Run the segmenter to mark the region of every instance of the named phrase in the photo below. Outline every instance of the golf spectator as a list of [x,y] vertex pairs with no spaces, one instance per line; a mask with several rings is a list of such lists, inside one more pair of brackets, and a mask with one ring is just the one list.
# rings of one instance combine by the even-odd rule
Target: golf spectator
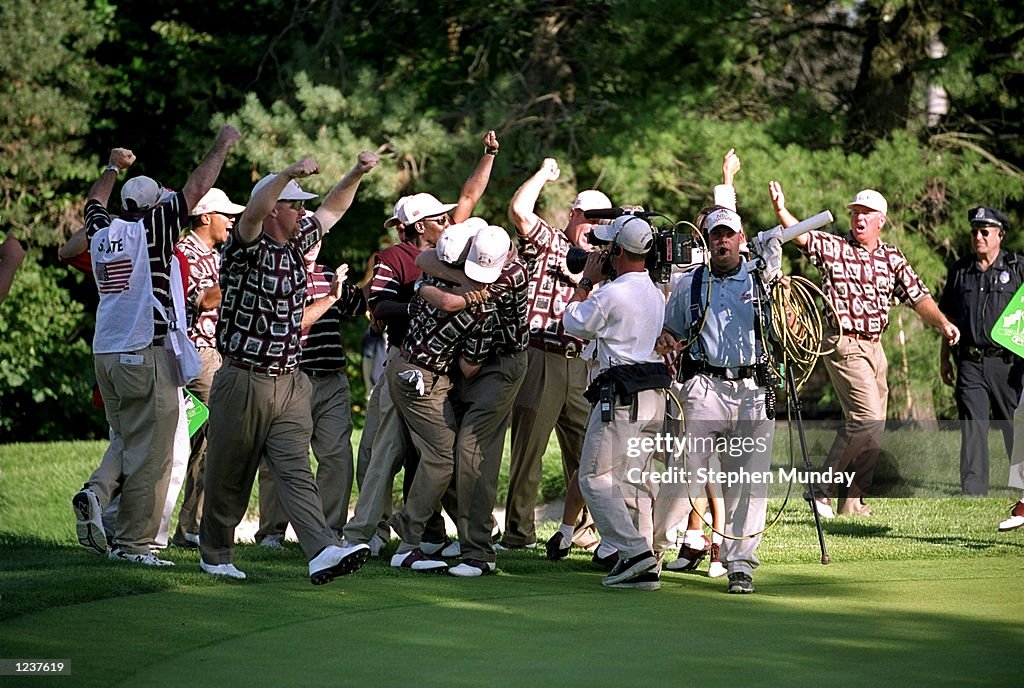
[[[993,341],[990,333],[1024,280],[1024,256],[1002,249],[1002,242],[1009,227],[1008,219],[997,209],[980,206],[969,211],[967,216],[971,228],[972,254],[961,258],[950,269],[938,307],[955,323],[962,335],[958,347],[952,348],[943,340],[940,356],[940,371],[944,383],[953,387],[961,427],[960,480],[963,494],[981,496],[989,494],[989,459],[988,440],[990,421],[1002,432],[1007,455],[1011,454],[1013,446],[1012,418],[1024,384],[1024,360]],[[956,364],[955,379],[951,355]]]
[[[188,385],[187,389],[202,403],[208,405],[213,376],[221,366],[222,358],[216,347],[216,331],[221,296],[219,281],[221,255],[217,247],[226,241],[237,215],[244,211],[244,206],[231,202],[226,193],[213,187],[190,211],[191,229],[177,244],[177,248],[188,258],[189,268],[186,302],[189,338],[196,348],[202,362],[202,370],[199,376]],[[192,436],[182,503],[172,544],[181,547],[198,547],[198,536],[203,504],[203,474],[205,463],[208,424],[204,423]]]
[[209,574],[241,579],[246,575],[233,564],[235,528],[244,516],[259,463],[265,457],[288,518],[309,561],[309,574],[312,584],[322,584],[358,569],[370,554],[365,544],[344,548],[326,522],[308,458],[312,429],[310,380],[299,368],[301,327],[308,282],[303,255],[326,234],[349,209],[362,177],[379,162],[375,154],[363,151],[352,169],[331,189],[315,213],[307,217],[303,205],[316,195],[303,191],[296,180],[319,172],[315,159],[306,157],[279,173],[267,175],[257,183],[245,208],[225,244],[220,279],[222,301],[216,341],[225,361],[214,378],[210,394],[210,419],[205,478],[205,504],[200,529],[200,568]]
[[[914,309],[923,320],[938,330],[951,347],[961,338],[958,328],[939,310],[928,290],[899,249],[880,240],[880,235],[888,220],[886,199],[878,191],[866,189],[859,192],[847,206],[850,211],[850,233],[842,236],[815,230],[796,238],[795,242],[822,274],[822,288],[831,308],[829,312],[830,333],[825,343],[833,352],[824,358],[825,367],[843,410],[844,421],[831,448],[824,467],[837,471],[853,470],[856,475],[839,509],[840,514],[867,516],[872,512],[863,499],[870,489],[875,465],[881,448],[888,403],[887,360],[879,338],[888,327],[890,303],[894,297]],[[788,210],[781,184],[772,180],[769,189],[778,218],[785,228],[797,223],[797,218]],[[813,495],[813,505],[826,519],[834,514],[830,501],[832,485],[819,485]]]
[[[562,314],[574,293],[579,276],[570,272],[566,264],[566,255],[572,245],[587,250],[591,248],[587,235],[594,225],[583,213],[587,210],[612,207],[609,199],[598,190],[586,190],[578,194],[570,209],[568,222],[564,230],[555,229],[536,214],[535,206],[545,184],[557,181],[561,173],[555,159],[546,158],[538,171],[520,186],[510,204],[509,216],[520,238],[522,257],[530,268],[528,369],[513,407],[511,426],[511,455],[504,538],[499,545],[507,549],[537,547],[534,516],[541,476],[542,460],[551,432],[555,430],[561,450],[564,476],[567,482],[578,468],[585,437],[589,408],[583,394],[587,387],[586,363],[580,357],[586,342],[565,332],[562,322]],[[574,538],[575,544],[591,548],[596,541],[589,515],[585,512]]]
[[[317,462],[316,481],[328,527],[340,538],[348,516],[349,500],[353,482],[352,419],[349,384],[346,372],[347,360],[341,337],[342,318],[365,314],[366,303],[361,290],[346,282],[349,267],[344,264],[333,270],[317,260],[323,242],[318,242],[304,255],[308,281],[305,309],[303,313],[300,368],[310,379],[312,386],[311,408],[313,424],[311,446]],[[259,544],[273,548],[282,547],[288,521],[265,461],[259,471],[260,526],[255,538]]]
[[[110,427],[123,443],[121,455],[121,496],[109,558],[152,566],[170,565],[152,554],[149,547],[158,533],[162,505],[167,495],[175,431],[178,425],[181,394],[175,381],[177,364],[165,343],[169,331],[168,316],[172,311],[171,261],[175,243],[188,218],[188,210],[213,186],[229,150],[241,138],[234,126],[224,125],[209,153],[191,175],[180,192],[167,194],[155,180],[142,176],[128,180],[121,189],[122,217],[113,220],[106,207],[118,173],[132,165],[136,156],[124,148],[113,148],[108,165],[90,191],[85,207],[85,218],[95,279],[100,295],[93,346],[96,374]],[[73,501],[78,518],[94,525],[99,521],[100,504],[88,489],[79,492]],[[99,533],[94,533],[98,552],[106,547]]]
[[25,257],[24,249],[12,233],[8,232],[7,236],[0,246],[0,304],[5,300],[10,290],[15,274]]

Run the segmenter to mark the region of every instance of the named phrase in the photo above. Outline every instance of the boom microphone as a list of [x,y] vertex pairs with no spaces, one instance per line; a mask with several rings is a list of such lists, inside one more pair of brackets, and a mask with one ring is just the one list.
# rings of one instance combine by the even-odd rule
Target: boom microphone
[[628,213],[620,207],[612,207],[610,208],[596,209],[584,211],[584,217],[588,219],[614,219]]
[[809,218],[803,220],[789,227],[782,230],[782,235],[781,239],[782,243],[788,242],[810,231],[818,229],[833,222],[834,218],[830,211],[826,210]]

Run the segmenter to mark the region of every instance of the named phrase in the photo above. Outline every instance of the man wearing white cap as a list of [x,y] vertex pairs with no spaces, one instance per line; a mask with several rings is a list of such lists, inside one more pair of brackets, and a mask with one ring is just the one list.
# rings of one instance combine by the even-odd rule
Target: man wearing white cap
[[[690,510],[691,501],[705,494],[707,471],[717,457],[723,471],[759,475],[770,469],[774,422],[766,417],[766,389],[758,381],[754,369],[767,344],[760,339],[769,315],[767,307],[757,301],[758,290],[739,251],[745,242],[740,216],[734,210],[718,207],[707,214],[702,223],[710,254],[710,268],[702,266],[683,275],[674,288],[665,309],[664,331],[658,341],[660,351],[680,350],[683,342],[692,342],[679,357],[686,450],[671,453],[667,467],[679,470],[676,480],[662,483],[654,512],[654,551],[660,554],[674,543],[673,529]],[[747,480],[723,486],[726,513],[724,534],[731,537],[721,542],[720,557],[729,574],[729,593],[754,593],[752,573],[759,564],[756,552],[765,523],[767,500],[765,485]],[[706,540],[701,531],[689,532],[677,560],[666,565],[667,570],[691,570],[695,556],[703,556]],[[717,452],[724,439],[730,450]]]
[[[491,322],[486,311],[477,307],[451,312],[442,310],[417,297],[412,302],[413,317],[398,356],[392,355],[385,370],[392,399],[420,455],[420,460],[403,509],[390,517],[389,523],[402,540],[390,563],[392,567],[423,571],[443,569],[447,566],[422,548],[424,531],[450,485],[455,467],[454,451],[457,431],[453,406],[449,396],[452,386],[449,370],[460,351],[464,352],[458,363],[464,375],[471,377],[479,370],[481,358],[473,358],[474,352],[489,352]],[[487,227],[479,231],[480,236],[466,259],[466,267],[473,278],[485,284],[497,280],[511,247],[508,235],[498,227]],[[438,245],[446,257],[461,257],[462,251],[456,243],[464,245],[470,236],[463,225],[447,227]],[[474,574],[494,571],[492,562]]]
[[[413,286],[423,273],[414,263],[421,251],[435,246],[445,227],[468,219],[487,186],[500,143],[492,129],[483,136],[484,153],[462,187],[457,204],[444,204],[430,194],[422,193],[403,197],[395,204],[393,213],[384,226],[398,228],[402,241],[380,252],[373,264],[373,276],[367,291],[367,303],[375,327],[385,327],[389,356],[396,355],[407,331],[409,319],[409,303],[413,296]],[[356,471],[359,493],[353,516],[345,526],[344,533],[347,543],[369,542],[376,556],[382,550],[389,537],[389,531],[381,522],[390,513],[392,483],[399,470],[405,465],[403,493],[407,492],[415,473],[417,454],[390,398],[386,375],[381,375],[372,391],[367,406],[367,416],[359,446]],[[444,523],[439,513],[428,527],[426,548],[432,552],[441,550],[445,545]]]
[[[511,457],[505,532],[501,545],[506,548],[536,548],[534,514],[541,475],[541,460],[553,429],[556,433],[561,450],[564,474],[567,480],[578,467],[584,441],[589,407],[582,395],[587,386],[586,366],[580,356],[586,341],[566,333],[562,324],[562,315],[575,290],[580,275],[571,274],[566,265],[566,254],[571,246],[591,250],[587,235],[594,224],[584,216],[584,211],[611,207],[610,199],[598,190],[580,192],[570,208],[569,221],[564,231],[554,228],[536,214],[535,206],[543,186],[560,178],[557,161],[548,157],[537,172],[518,188],[509,208],[509,216],[521,238],[522,258],[532,267],[529,289],[529,327],[528,370],[514,404],[511,423]],[[576,532],[575,543],[586,546],[597,544],[591,527],[583,527]],[[588,525],[589,517],[585,512],[582,526]]]
[[220,278],[222,301],[216,341],[225,361],[214,378],[210,394],[210,418],[205,480],[204,514],[200,526],[200,568],[208,574],[238,579],[246,577],[233,563],[235,529],[245,514],[259,461],[266,460],[287,516],[309,561],[309,574],[312,584],[322,584],[358,569],[369,554],[365,544],[345,549],[325,521],[322,504],[313,479],[308,456],[312,428],[310,380],[299,368],[301,327],[308,279],[303,254],[326,234],[349,209],[363,175],[377,166],[377,156],[364,150],[351,170],[331,189],[315,213],[307,217],[303,204],[316,195],[303,191],[296,180],[320,172],[316,161],[308,156],[276,174],[267,175],[256,184],[247,205],[226,242]]
[[[862,499],[870,488],[875,464],[881,447],[888,402],[887,359],[880,342],[881,335],[887,329],[890,304],[894,297],[913,308],[923,320],[938,330],[950,345],[956,345],[960,337],[959,329],[940,311],[923,282],[897,247],[880,242],[880,233],[887,222],[888,202],[878,191],[866,189],[859,192],[847,206],[850,211],[850,234],[842,236],[815,230],[793,240],[821,272],[823,291],[831,306],[829,319],[830,333],[826,346],[835,350],[823,360],[827,372],[841,404],[845,420],[828,455],[825,466],[836,471],[855,470],[856,476],[839,508],[840,513],[866,517],[872,513]],[[781,186],[773,180],[769,189],[778,218],[786,228],[799,221],[787,208]],[[830,485],[820,485],[813,503],[821,515],[832,516]]]
[[[171,274],[173,248],[188,217],[188,211],[211,189],[232,146],[241,138],[238,130],[229,125],[222,127],[214,145],[178,193],[165,193],[160,184],[145,176],[128,180],[122,189],[122,216],[113,220],[106,207],[118,173],[132,165],[136,156],[127,149],[115,148],[100,179],[92,186],[84,209],[94,276],[100,295],[93,346],[96,374],[109,425],[123,444],[121,454],[121,496],[109,558],[152,566],[171,565],[149,552],[157,533],[168,488],[174,434],[178,425],[180,397],[173,355],[165,346],[173,316]],[[92,492],[85,489],[78,495],[86,498],[78,520],[96,523],[100,506]],[[107,550],[101,527],[97,529],[94,552]]]
[[[244,206],[231,202],[226,193],[219,188],[212,188],[190,211],[191,231],[179,240],[177,247],[188,259],[189,273],[186,294],[186,312],[189,325],[188,334],[202,361],[202,373],[186,387],[204,404],[208,403],[213,376],[223,362],[216,348],[216,330],[220,301],[219,273],[221,256],[216,247],[225,242],[237,216],[244,210]],[[203,500],[203,471],[205,463],[207,427],[205,423],[191,438],[191,447],[184,487],[184,494],[172,543],[180,547],[197,547]]]
[[[671,383],[667,368],[654,348],[664,320],[663,298],[646,270],[646,256],[654,244],[654,230],[645,219],[625,215],[611,223],[615,237],[608,252],[592,253],[562,318],[566,333],[595,342],[596,365],[586,399],[592,403],[579,468],[579,485],[604,542],[617,551],[620,557],[602,583],[607,587],[652,590],[660,587],[653,548],[653,497],[649,482],[631,474],[651,471],[654,450],[628,451],[637,438],[652,440],[663,427],[665,408],[664,389]],[[614,277],[594,291],[594,284],[603,280],[606,262]]]

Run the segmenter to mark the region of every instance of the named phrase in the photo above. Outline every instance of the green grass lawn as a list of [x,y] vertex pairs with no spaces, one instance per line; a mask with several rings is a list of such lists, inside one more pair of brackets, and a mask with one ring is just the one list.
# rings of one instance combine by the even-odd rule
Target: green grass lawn
[[[77,547],[69,500],[103,450],[98,442],[0,446],[0,658],[71,660],[72,677],[0,679],[1,685],[148,686],[294,686],[344,685],[633,686],[741,682],[756,685],[1019,686],[1024,635],[1023,531],[999,534],[994,528],[1012,502],[1008,498],[875,499],[871,519],[835,519],[824,526],[833,564],[821,566],[811,515],[802,501],[792,502],[761,544],[755,596],[726,596],[725,582],[697,574],[664,574],[662,590],[652,593],[604,590],[585,552],[574,552],[566,562],[547,562],[541,550],[499,553],[500,575],[467,581],[391,570],[385,560],[372,560],[359,572],[320,588],[309,585],[302,551],[292,543],[281,553],[240,545],[235,562],[251,577],[240,585],[200,574],[195,551],[167,550],[174,569],[154,570],[109,562]],[[561,469],[552,461],[545,473],[557,478]],[[907,444],[935,452],[920,438]],[[543,539],[555,528],[550,522],[541,529]],[[782,505],[774,499],[770,515]]]

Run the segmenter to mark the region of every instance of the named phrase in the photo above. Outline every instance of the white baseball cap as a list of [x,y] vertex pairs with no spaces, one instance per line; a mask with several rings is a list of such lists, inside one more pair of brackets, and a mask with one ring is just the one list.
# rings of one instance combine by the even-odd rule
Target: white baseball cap
[[482,227],[486,227],[488,223],[480,218],[471,218],[464,222],[450,225],[444,229],[435,246],[435,250],[439,259],[446,263],[456,265],[464,262],[471,240]]
[[628,215],[617,218],[613,221],[612,226],[618,225],[618,230],[614,240],[617,245],[629,252],[635,254],[646,254],[653,245],[653,229],[647,221],[636,216]]
[[490,284],[497,280],[500,275],[512,246],[508,233],[501,227],[490,225],[478,231],[473,240],[464,268],[466,275],[472,279],[484,284]]
[[597,190],[591,189],[580,192],[576,197],[572,205],[572,209],[578,209],[583,211],[601,209],[611,208],[612,204],[609,198],[603,193]]
[[425,193],[420,193],[408,197],[401,207],[396,207],[396,216],[402,226],[407,226],[423,219],[440,215],[447,212],[456,207],[456,204],[444,204],[431,194]]
[[245,206],[233,203],[224,191],[214,187],[209,190],[198,202],[190,212],[190,216],[196,216],[209,213],[218,213],[226,215],[237,215],[244,211]]
[[887,215],[887,202],[880,192],[870,189],[866,189],[859,192],[854,198],[846,207],[851,210],[854,206],[862,206],[872,210],[880,212],[883,215]]
[[720,208],[713,211],[707,215],[704,221],[705,232],[708,233],[716,227],[721,226],[726,226],[732,229],[736,233],[742,234],[743,230],[740,216],[736,212],[726,208]]
[[[310,193],[303,190],[295,179],[291,179],[280,193],[276,201],[284,201],[307,200],[317,198],[317,194]],[[276,173],[271,173],[260,179],[254,186],[251,193],[250,198],[256,194],[260,189],[276,177]]]
[[398,216],[400,208],[412,197],[407,195],[402,197],[394,204],[392,216],[384,223],[384,227],[389,228],[402,224]]
[[147,176],[136,176],[126,181],[121,190],[122,210],[129,212],[143,211],[153,207],[168,199],[173,193],[165,189],[155,180]]

